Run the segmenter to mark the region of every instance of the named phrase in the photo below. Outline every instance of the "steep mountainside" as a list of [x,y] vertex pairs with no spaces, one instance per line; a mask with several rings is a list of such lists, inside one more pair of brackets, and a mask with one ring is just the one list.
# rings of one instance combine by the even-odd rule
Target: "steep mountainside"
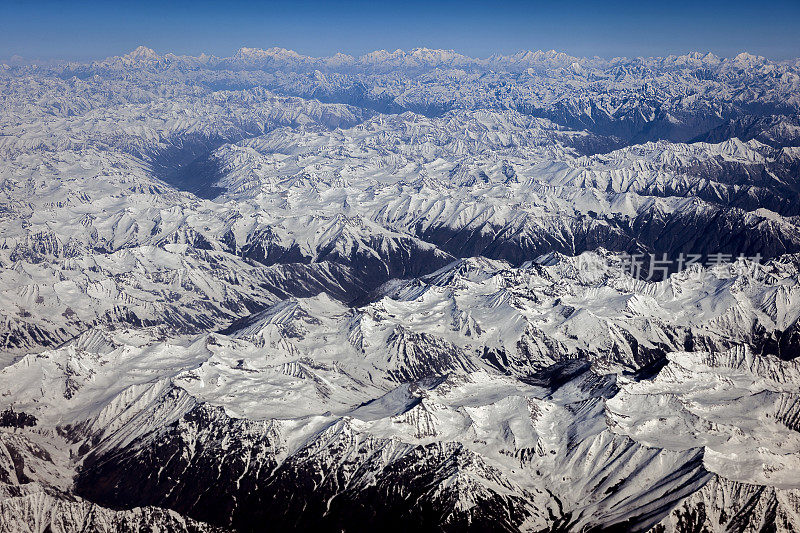
[[425,49],[313,58],[288,50],[243,48],[230,57],[162,55],[142,46],[125,56],[52,67],[2,66],[0,79],[0,531],[253,531],[274,530],[389,531],[795,531],[800,529],[800,357],[800,65],[743,54],[729,59],[704,54],[613,60],[577,58],[551,51],[476,59],[451,51]]

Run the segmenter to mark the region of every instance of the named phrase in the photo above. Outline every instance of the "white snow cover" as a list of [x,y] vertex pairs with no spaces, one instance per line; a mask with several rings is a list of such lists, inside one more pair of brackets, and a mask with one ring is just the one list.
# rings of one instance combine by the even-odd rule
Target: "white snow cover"
[[[165,55],[143,46],[121,57],[56,67],[2,66],[0,85],[0,411],[34,415],[34,427],[0,427],[0,531],[214,531],[273,501],[311,511],[321,501],[320,521],[353,503],[414,500],[409,509],[437,516],[444,529],[491,524],[510,530],[797,531],[800,527],[800,179],[800,64],[741,54],[732,59],[697,53],[659,58],[577,58],[551,50],[475,59],[451,50],[412,49],[315,58],[281,48],[242,48],[230,57]],[[744,254],[716,266],[694,265],[656,281],[645,280],[621,269],[626,253],[677,255],[684,252]],[[146,487],[147,506],[111,500],[126,489],[127,476]],[[203,492],[216,490],[228,515],[203,521]],[[106,488],[104,505],[89,498],[85,480]]]

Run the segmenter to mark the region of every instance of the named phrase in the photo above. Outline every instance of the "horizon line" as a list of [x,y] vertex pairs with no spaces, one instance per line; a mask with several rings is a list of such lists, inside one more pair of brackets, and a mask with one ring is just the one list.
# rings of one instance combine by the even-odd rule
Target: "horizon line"
[[570,58],[581,60],[629,61],[639,59],[664,59],[698,55],[704,58],[710,55],[719,60],[733,60],[743,55],[764,59],[774,63],[792,62],[800,59],[800,55],[777,59],[743,49],[737,55],[724,55],[708,50],[689,49],[681,53],[674,52],[661,55],[576,55],[555,49],[519,49],[514,52],[497,52],[485,57],[468,55],[453,48],[433,48],[422,45],[411,48],[397,48],[393,50],[382,48],[371,50],[358,55],[338,50],[329,55],[310,55],[276,44],[265,48],[244,45],[235,49],[231,55],[220,55],[204,52],[194,55],[190,53],[181,54],[168,51],[159,52],[144,43],[126,52],[113,55],[77,58],[57,57],[30,57],[17,53],[6,56],[0,56],[0,64],[17,63],[13,66],[27,66],[42,65],[54,66],[74,63],[85,64],[97,63],[115,59],[131,58],[139,52],[157,54],[161,59],[171,56],[178,58],[210,58],[222,60],[233,59],[242,51],[264,52],[281,51],[297,55],[297,59],[314,60],[325,60],[343,56],[357,61],[362,60],[375,53],[398,54],[407,55],[416,51],[445,52],[452,53],[468,60],[479,61],[489,61],[495,58],[506,58],[521,54],[536,53],[557,55],[562,54]]

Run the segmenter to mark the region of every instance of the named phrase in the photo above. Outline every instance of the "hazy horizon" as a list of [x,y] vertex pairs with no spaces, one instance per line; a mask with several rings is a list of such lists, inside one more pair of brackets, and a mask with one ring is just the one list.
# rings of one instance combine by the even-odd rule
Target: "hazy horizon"
[[800,54],[778,58],[756,53],[751,50],[743,49],[730,54],[720,54],[710,50],[702,50],[690,49],[659,54],[643,55],[580,55],[553,48],[523,49],[514,50],[502,53],[496,52],[485,55],[475,55],[467,54],[458,49],[434,48],[423,46],[415,46],[407,48],[374,49],[361,53],[353,53],[346,50],[337,50],[331,53],[322,55],[306,54],[299,50],[276,44],[269,46],[258,47],[245,44],[227,52],[212,54],[203,50],[197,53],[185,53],[179,54],[169,49],[156,49],[144,43],[127,50],[108,55],[72,58],[46,57],[28,57],[17,54],[10,56],[0,56],[0,62],[8,64],[33,65],[56,65],[70,63],[85,63],[103,60],[114,57],[121,57],[130,54],[140,47],[148,48],[160,55],[172,54],[187,57],[198,57],[204,54],[220,58],[233,57],[240,49],[247,48],[264,50],[275,49],[282,49],[297,53],[303,56],[315,58],[325,58],[340,54],[348,55],[357,59],[369,53],[383,51],[392,53],[398,50],[408,53],[415,49],[425,49],[445,51],[449,51],[479,60],[489,59],[492,55],[510,55],[527,52],[551,52],[562,53],[582,59],[590,59],[597,58],[608,60],[619,58],[627,59],[678,56],[694,53],[706,54],[710,53],[722,59],[733,58],[742,53],[764,57],[768,60],[779,62],[800,59]]
[[221,5],[205,1],[162,4],[148,1],[132,2],[123,6],[91,1],[71,5],[50,0],[33,4],[18,1],[6,2],[0,9],[0,59],[8,60],[17,55],[29,61],[86,61],[124,54],[140,45],[180,55],[230,56],[241,47],[268,48],[276,46],[319,58],[341,52],[356,56],[375,50],[412,49],[418,47],[453,50],[472,57],[487,57],[495,53],[508,54],[524,50],[555,50],[579,57],[649,57],[703,51],[730,58],[743,51],[777,60],[800,57],[800,33],[795,30],[800,17],[800,3],[782,0],[757,3],[741,2],[671,2],[665,7],[627,0],[600,2],[573,0],[556,6],[542,2],[407,2],[400,5],[373,5],[364,1],[327,3],[316,0],[297,2],[260,2],[234,1]]

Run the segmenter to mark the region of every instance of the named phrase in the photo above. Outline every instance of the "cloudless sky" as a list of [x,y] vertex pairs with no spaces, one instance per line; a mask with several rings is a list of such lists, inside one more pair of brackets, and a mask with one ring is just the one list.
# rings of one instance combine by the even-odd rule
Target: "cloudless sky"
[[162,53],[231,55],[242,46],[265,48],[278,45],[309,55],[330,55],[338,51],[358,55],[377,49],[444,48],[479,57],[522,50],[553,49],[581,56],[644,56],[699,51],[731,56],[744,50],[778,60],[800,56],[800,0],[701,1],[668,0],[550,1],[438,1],[398,0],[391,2],[345,1],[247,1],[239,0],[205,1],[115,1],[0,0],[0,59],[18,55],[31,59],[91,60],[124,53],[142,44]]

